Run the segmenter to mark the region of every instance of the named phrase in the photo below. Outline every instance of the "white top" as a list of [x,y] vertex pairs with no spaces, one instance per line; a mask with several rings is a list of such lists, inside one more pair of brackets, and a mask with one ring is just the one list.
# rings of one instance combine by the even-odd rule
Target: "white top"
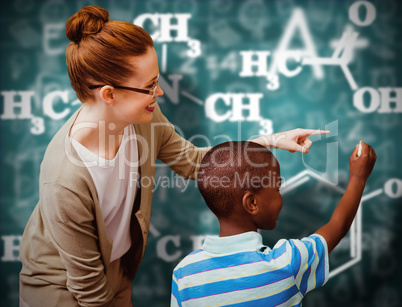
[[129,125],[124,130],[124,134],[118,152],[113,160],[105,160],[89,150],[77,141],[70,137],[71,142],[80,157],[86,166],[94,182],[96,189],[102,213],[108,233],[113,240],[113,245],[111,255],[111,262],[118,259],[126,253],[131,246],[130,223],[135,197],[137,192],[139,175],[138,172],[138,151],[135,130],[133,125]]

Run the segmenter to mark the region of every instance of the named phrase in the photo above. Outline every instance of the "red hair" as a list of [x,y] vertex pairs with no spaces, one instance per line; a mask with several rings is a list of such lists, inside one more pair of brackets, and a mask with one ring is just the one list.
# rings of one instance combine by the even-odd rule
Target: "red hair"
[[92,91],[88,89],[88,85],[96,83],[118,84],[131,76],[135,72],[132,66],[128,62],[128,57],[142,55],[146,53],[148,49],[154,45],[151,37],[144,29],[129,22],[109,20],[109,12],[105,9],[96,5],[91,5],[82,8],[68,19],[66,23],[66,35],[71,42],[67,47],[66,52],[66,61],[70,80],[72,88],[76,91],[77,97],[82,101],[93,97]]

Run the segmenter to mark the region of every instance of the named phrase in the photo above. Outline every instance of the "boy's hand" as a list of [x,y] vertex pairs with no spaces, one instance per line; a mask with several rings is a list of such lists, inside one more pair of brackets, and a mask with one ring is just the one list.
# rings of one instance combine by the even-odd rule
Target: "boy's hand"
[[350,171],[351,174],[348,186],[343,196],[334,211],[329,222],[316,231],[316,234],[322,235],[327,242],[328,252],[331,252],[339,242],[348,232],[358,209],[366,181],[370,175],[377,158],[375,152],[370,145],[361,142],[362,144],[361,156],[358,156],[358,146],[355,148],[349,161]]
[[361,156],[357,156],[358,150],[358,144],[355,148],[349,160],[349,165],[351,177],[361,179],[365,181],[367,180],[371,173],[375,163],[377,157],[375,152],[370,145],[369,145],[361,141],[362,147]]

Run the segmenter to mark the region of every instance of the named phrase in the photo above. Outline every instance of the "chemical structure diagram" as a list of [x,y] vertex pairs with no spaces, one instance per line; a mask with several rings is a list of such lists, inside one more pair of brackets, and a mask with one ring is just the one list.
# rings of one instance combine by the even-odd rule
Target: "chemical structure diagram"
[[[341,243],[349,243],[348,249],[349,253],[349,258],[344,262],[330,271],[329,277],[331,278],[348,269],[362,260],[363,254],[362,242],[363,226],[363,215],[362,215],[364,204],[370,200],[383,194],[392,199],[402,198],[402,180],[395,178],[391,178],[384,183],[384,187],[364,194],[361,199],[358,211],[350,229],[350,235],[349,242],[346,238],[342,239]],[[163,235],[151,221],[149,232],[156,241],[156,252],[159,258],[163,259],[168,262],[176,261],[182,254],[180,248],[182,238],[178,235]],[[282,197],[294,190],[300,187],[300,189],[305,183],[315,181],[322,183],[331,189],[343,196],[345,189],[331,183],[323,176],[315,172],[308,170],[304,170],[286,180],[281,190]],[[193,243],[193,250],[201,248],[203,241],[207,235],[194,235],[190,238]],[[178,249],[172,253],[167,251],[167,244],[172,244]]]
[[[295,8],[275,51],[265,50],[255,50],[241,51],[236,54],[232,52],[219,64],[216,60],[212,61],[212,65],[235,72],[237,67],[226,63],[231,62],[241,62],[241,70],[239,74],[240,78],[255,77],[264,77],[268,82],[265,88],[273,92],[280,87],[280,75],[291,78],[297,76],[302,70],[304,66],[311,66],[315,78],[320,80],[324,78],[323,66],[331,66],[340,68],[351,90],[354,91],[353,104],[356,109],[363,113],[385,113],[402,112],[402,105],[399,101],[402,96],[402,88],[383,88],[359,87],[349,67],[354,58],[356,49],[363,49],[369,47],[369,40],[363,37],[359,37],[359,32],[354,30],[354,26],[363,27],[370,26],[376,18],[376,9],[373,4],[367,1],[356,1],[349,6],[348,17],[353,24],[346,25],[339,40],[333,40],[329,43],[334,49],[331,57],[319,57],[316,52],[311,34],[308,28],[305,15],[302,9]],[[262,128],[258,133],[265,134],[272,134],[272,120],[260,117],[260,99],[264,97],[262,93],[216,93],[203,100],[183,89],[179,94],[196,104],[205,108],[206,117],[216,122],[231,121],[252,121],[259,122]],[[402,194],[402,180],[394,177],[385,182],[384,187],[367,193],[362,197],[359,209],[350,230],[350,242],[349,247],[350,259],[329,273],[331,278],[346,270],[362,260],[362,230],[363,224],[362,211],[365,203],[381,194],[385,194],[391,198],[400,198]],[[304,170],[287,180],[286,185],[280,193],[285,194],[313,179],[323,182],[333,189],[342,194],[346,191],[339,186],[333,185],[324,178],[308,170]],[[162,87],[167,89],[167,95],[174,104],[179,102],[178,93],[174,94],[174,89],[183,75],[170,75],[169,79],[174,82],[172,86],[162,77],[161,82]],[[156,238],[162,238],[164,245],[170,239],[178,248],[180,244],[178,237],[164,237],[151,222],[150,233]],[[305,45],[305,50],[290,50],[291,39],[298,30]],[[167,69],[168,47],[167,43],[162,41],[161,72],[166,73]],[[187,53],[190,59],[201,55],[200,42],[193,39],[188,41],[188,46],[196,46],[197,53],[190,49]],[[229,108],[228,113],[218,115],[215,111],[215,106],[219,100],[224,102]],[[367,92],[370,96],[370,102],[368,106],[363,101],[363,97]],[[291,69],[286,64],[291,60],[299,64]],[[198,236],[196,248],[200,247],[204,236]],[[248,118],[241,115],[244,110],[250,111]],[[365,19],[359,13],[363,8],[365,12]],[[396,108],[391,107],[391,102],[396,102]],[[271,56],[272,62],[269,68],[268,64]]]
[[[217,56],[205,55],[205,61],[212,80],[219,77],[218,70],[228,70],[241,79],[255,77],[267,79],[266,89],[272,91],[280,89],[280,77],[293,78],[300,74],[304,67],[310,67],[312,75],[318,80],[325,79],[323,66],[332,66],[340,69],[350,88],[353,92],[353,106],[361,113],[402,113],[402,88],[383,87],[375,88],[367,86],[360,88],[349,66],[353,62],[357,49],[365,49],[371,44],[368,39],[361,36],[356,27],[369,27],[376,19],[376,8],[370,1],[355,1],[350,6],[348,12],[349,24],[344,27],[341,35],[327,43],[334,49],[330,57],[320,57],[317,53],[315,44],[303,9],[297,7],[293,8],[276,48],[269,50],[232,50],[219,61]],[[153,25],[151,35],[160,49],[160,61],[161,75],[159,81],[167,100],[174,105],[181,103],[180,96],[204,109],[205,117],[214,123],[231,122],[253,122],[259,124],[262,129],[257,132],[262,135],[273,133],[273,120],[261,117],[261,103],[264,93],[245,90],[241,92],[225,92],[211,93],[205,98],[198,97],[187,88],[181,88],[180,83],[185,75],[196,74],[193,66],[204,51],[201,41],[190,36],[188,21],[193,17],[190,13],[165,14],[153,13],[145,13],[137,17],[132,23],[142,26],[147,23]],[[69,116],[79,102],[71,91],[66,89],[64,80],[44,73],[38,76],[37,88],[51,88],[40,93],[32,90],[19,91],[15,90],[0,91],[4,106],[0,119],[16,121],[28,119],[31,123],[30,134],[39,136],[44,133],[52,124]],[[389,198],[398,198],[402,196],[402,179],[393,178],[386,181],[383,188],[375,190],[364,195],[361,201],[361,205],[351,229],[350,252],[350,260],[330,273],[331,278],[362,260],[362,208],[366,202],[382,194],[386,194]],[[305,170],[290,178],[282,191],[285,194],[313,178],[325,182],[325,180],[312,172]],[[174,53],[179,54],[185,63],[173,73],[169,73],[168,56]],[[154,238],[164,239],[165,246],[169,239],[179,248],[177,237],[164,237],[152,223],[149,231]],[[300,39],[304,44],[304,49],[291,50],[292,40],[299,32]],[[46,42],[47,54],[54,54],[58,49],[51,50],[51,42]],[[186,45],[183,52],[176,52],[177,43]],[[8,250],[13,251],[12,240],[20,236],[10,237]],[[344,189],[330,184],[331,188],[343,194]],[[17,160],[14,166],[18,174],[21,163]],[[43,116],[38,116],[34,114],[40,106]],[[197,236],[197,248],[204,236]],[[158,103],[164,103],[164,97],[158,97]],[[11,252],[5,259],[15,259]],[[51,30],[62,32],[63,27]],[[369,96],[368,104],[362,96]],[[46,35],[47,39],[52,40],[53,35]],[[177,260],[177,255],[168,259]],[[20,213],[13,213],[17,219]],[[20,205],[22,211],[25,205]],[[36,102],[33,106],[32,99]],[[50,120],[45,122],[45,117]]]
[[[360,205],[355,218],[350,229],[350,260],[341,265],[333,270],[330,271],[329,277],[331,278],[346,270],[357,263],[362,260],[362,232],[363,222],[362,215],[363,205],[370,200],[382,194],[386,194],[389,198],[398,198],[402,197],[402,180],[397,178],[393,178],[386,181],[383,188],[380,188],[365,194],[361,197]],[[315,173],[307,170],[304,170],[287,180],[285,185],[281,190],[282,196],[307,182],[313,179],[323,182],[331,188],[337,191],[341,194],[344,194],[345,189],[335,185],[330,184],[326,179]]]
[[[339,40],[332,40],[328,43],[334,50],[331,57],[319,57],[304,11],[299,7],[294,8],[287,24],[275,50],[249,50],[231,51],[219,61],[217,55],[206,55],[206,65],[212,79],[216,79],[220,71],[228,70],[241,78],[264,77],[268,81],[266,88],[272,92],[280,88],[280,76],[292,78],[300,74],[305,66],[310,66],[315,79],[320,80],[324,78],[323,66],[336,66],[340,68],[353,92],[353,105],[360,113],[402,113],[402,87],[381,87],[375,88],[367,86],[359,88],[349,66],[353,60],[357,49],[367,48],[370,44],[368,38],[360,37],[354,27],[368,27],[375,21],[377,12],[373,4],[367,1],[356,1],[349,7],[348,16],[352,24],[346,25]],[[263,92],[251,92],[246,88],[239,92],[213,93],[203,99],[198,97],[188,89],[181,89],[180,82],[186,74],[196,74],[195,62],[203,53],[202,42],[189,35],[189,24],[192,14],[147,14],[138,15],[134,22],[141,26],[150,21],[153,25],[151,35],[160,48],[161,69],[160,84],[170,102],[175,105],[180,104],[180,96],[204,108],[206,118],[218,123],[242,121],[259,123],[261,129],[258,134],[273,134],[273,120],[261,116],[261,101],[264,97]],[[60,84],[56,84],[56,90],[44,92],[42,97],[33,91],[0,91],[4,101],[4,110],[0,116],[0,120],[30,119],[31,123],[30,134],[41,135],[46,131],[45,117],[55,120],[65,119],[79,102],[71,91],[63,88],[61,79]],[[183,62],[180,68],[182,72],[168,73],[168,47],[172,42],[174,51],[178,43],[186,46],[183,52],[171,52],[177,54]],[[304,49],[292,49],[292,39],[300,32],[300,38],[304,45]],[[33,99],[37,100],[36,105],[42,107],[44,116],[35,116],[31,104]],[[226,106],[226,112],[218,111],[218,106]],[[57,76],[49,76],[50,80],[57,80]],[[38,76],[38,80],[46,79],[46,76]],[[360,11],[365,11],[365,17],[361,17]],[[160,97],[158,102],[163,103],[165,98]],[[50,54],[56,51],[46,50]],[[270,67],[267,66],[271,57]],[[21,109],[18,114],[15,109]],[[291,60],[294,64],[289,67]],[[368,102],[364,97],[369,96]],[[249,113],[246,117],[245,111]]]

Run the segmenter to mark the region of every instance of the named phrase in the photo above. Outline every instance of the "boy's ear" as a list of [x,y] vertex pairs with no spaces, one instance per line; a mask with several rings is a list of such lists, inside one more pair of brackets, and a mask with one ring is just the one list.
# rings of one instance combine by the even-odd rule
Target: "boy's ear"
[[253,193],[247,190],[243,196],[242,203],[244,210],[248,213],[253,215],[257,213],[258,213],[259,209],[256,199]]
[[109,104],[113,104],[115,103],[114,88],[108,84],[100,89],[100,96],[105,103]]

